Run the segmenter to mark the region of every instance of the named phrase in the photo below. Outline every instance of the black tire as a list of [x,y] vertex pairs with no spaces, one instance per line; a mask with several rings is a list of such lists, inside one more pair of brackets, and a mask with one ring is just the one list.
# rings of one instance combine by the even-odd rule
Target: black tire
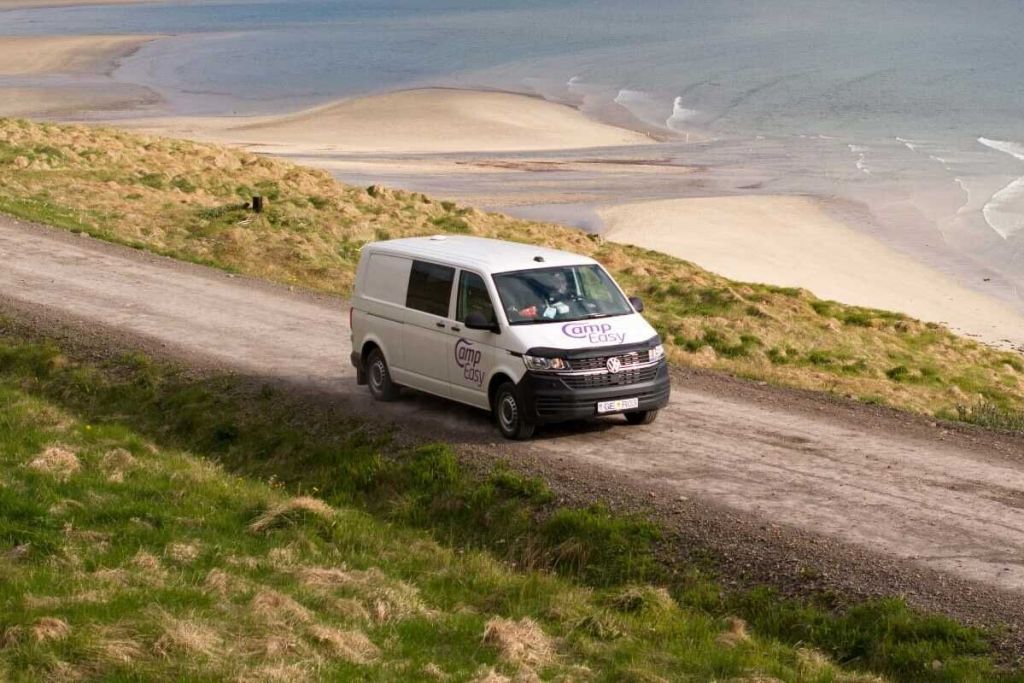
[[647,410],[645,411],[638,411],[625,413],[625,418],[630,425],[648,425],[652,423],[656,420],[659,410]]
[[383,354],[379,349],[372,349],[366,361],[367,384],[371,394],[378,401],[393,401],[398,398],[401,387],[392,381],[389,369]]
[[492,411],[499,430],[505,438],[516,440],[527,440],[533,435],[536,425],[525,414],[514,384],[510,382],[505,382],[498,387],[494,395]]

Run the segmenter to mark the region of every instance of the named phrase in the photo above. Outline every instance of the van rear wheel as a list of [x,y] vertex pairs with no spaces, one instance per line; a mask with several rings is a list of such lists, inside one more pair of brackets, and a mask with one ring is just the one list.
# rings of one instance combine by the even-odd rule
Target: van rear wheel
[[392,381],[388,366],[382,352],[378,349],[372,349],[366,361],[367,382],[371,395],[378,401],[392,401],[398,398],[400,387]]
[[531,421],[525,413],[514,384],[510,382],[505,382],[499,386],[495,393],[492,409],[499,429],[505,438],[516,440],[525,440],[530,438],[535,430],[535,423]]
[[654,422],[658,414],[658,410],[648,410],[646,411],[638,411],[625,413],[625,418],[630,425],[648,425]]

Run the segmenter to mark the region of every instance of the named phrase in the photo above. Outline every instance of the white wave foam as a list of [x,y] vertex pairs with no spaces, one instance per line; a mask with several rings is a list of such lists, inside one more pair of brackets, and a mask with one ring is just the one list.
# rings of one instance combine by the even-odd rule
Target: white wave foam
[[682,106],[682,97],[676,97],[673,103],[673,110],[671,115],[665,120],[665,126],[672,130],[678,130],[675,124],[683,124],[699,115],[698,110],[687,108]]
[[614,102],[623,106],[627,106],[632,103],[643,102],[649,101],[651,99],[649,95],[642,91],[627,89],[620,89],[613,99]]
[[612,100],[625,109],[638,120],[653,127],[662,128],[666,126],[664,99],[656,97],[645,91],[621,88]]
[[578,84],[581,78],[577,75],[570,77],[566,83],[567,89],[571,90],[574,86]]
[[905,146],[910,150],[916,152],[920,143],[900,137],[895,137],[896,140],[901,143]]
[[994,194],[981,210],[988,225],[1005,239],[1024,229],[1024,177],[1015,180]]
[[1020,160],[1024,161],[1024,146],[1018,143],[994,140],[982,137],[978,137],[978,142],[988,147],[1007,154]]
[[866,153],[869,148],[864,146],[853,144],[847,144],[848,147],[852,153],[857,154],[857,159],[855,163],[856,168],[865,174],[871,175],[871,171],[868,167],[866,161]]
[[[995,193],[982,208],[983,216],[990,227],[1005,239],[1024,229],[1024,177],[1019,177]],[[1024,162],[1024,145],[1013,142],[995,140],[979,137],[978,142],[990,148],[1009,155]]]

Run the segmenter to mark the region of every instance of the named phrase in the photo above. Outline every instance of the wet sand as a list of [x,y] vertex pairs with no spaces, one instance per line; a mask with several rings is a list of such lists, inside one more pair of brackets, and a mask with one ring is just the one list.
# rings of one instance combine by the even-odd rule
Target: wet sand
[[133,110],[159,101],[156,94],[142,86],[114,82],[110,77],[118,62],[158,36],[144,35],[125,35],[121,36],[90,35],[86,36],[0,36],[0,111],[1,116],[29,116],[64,117],[115,110]]
[[633,244],[683,258],[722,275],[740,280],[806,288],[820,297],[858,305],[898,311],[926,321],[946,323],[956,331],[996,345],[1024,345],[1024,317],[1002,303],[960,285],[951,278],[855,230],[831,216],[823,202],[809,197],[738,196],[666,200],[624,204],[597,211],[607,226],[605,236],[611,240]]

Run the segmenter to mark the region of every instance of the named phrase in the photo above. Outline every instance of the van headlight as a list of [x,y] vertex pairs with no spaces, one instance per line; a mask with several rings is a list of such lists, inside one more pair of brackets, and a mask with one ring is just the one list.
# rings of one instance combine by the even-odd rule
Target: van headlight
[[563,358],[539,357],[537,356],[523,355],[524,363],[528,370],[537,371],[558,371],[570,369],[568,364]]
[[652,362],[658,361],[664,358],[665,354],[663,344],[659,344],[655,346],[650,348],[649,353],[649,361]]

